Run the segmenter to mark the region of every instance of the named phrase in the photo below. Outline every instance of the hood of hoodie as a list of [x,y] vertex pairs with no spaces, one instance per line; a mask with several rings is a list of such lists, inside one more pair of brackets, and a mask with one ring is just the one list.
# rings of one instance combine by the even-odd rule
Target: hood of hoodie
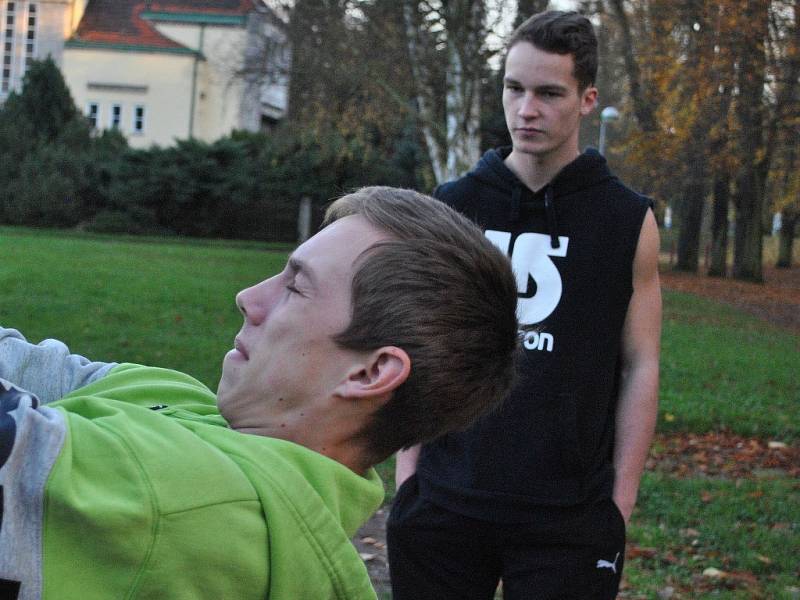
[[482,184],[487,185],[510,197],[508,208],[510,222],[519,221],[525,205],[543,206],[546,214],[547,222],[547,231],[551,238],[551,247],[559,248],[558,231],[558,207],[560,203],[569,201],[570,197],[607,181],[616,179],[608,168],[605,158],[594,149],[590,147],[573,161],[562,168],[547,185],[535,192],[529,189],[507,166],[504,162],[512,150],[511,146],[488,150],[466,176]]

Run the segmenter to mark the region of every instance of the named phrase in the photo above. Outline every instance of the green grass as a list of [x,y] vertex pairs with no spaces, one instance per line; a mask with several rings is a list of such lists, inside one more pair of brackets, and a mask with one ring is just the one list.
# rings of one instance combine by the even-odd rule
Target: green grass
[[[790,598],[790,588],[798,585],[800,574],[797,559],[800,543],[800,482],[786,479],[740,480],[708,479],[678,479],[657,473],[644,475],[639,500],[628,534],[628,543],[657,550],[654,556],[632,559],[625,567],[626,580],[637,597],[656,598],[657,591],[671,585],[676,591],[676,598]],[[706,568],[715,568],[731,575],[718,580],[702,576]]]
[[[74,351],[99,360],[133,361],[178,369],[194,375],[215,389],[224,356],[242,322],[234,304],[235,292],[277,272],[285,263],[287,248],[248,243],[125,238],[0,228],[0,290],[0,324],[21,329],[33,342],[49,336],[64,340]],[[652,598],[667,585],[676,588],[675,598],[791,598],[799,578],[796,556],[800,555],[800,482],[785,478],[739,481],[716,479],[679,479],[656,472],[645,476],[629,534],[632,544],[658,549],[654,558],[635,558],[626,565],[627,597]],[[703,433],[723,429],[795,443],[800,439],[800,338],[733,309],[682,293],[665,293],[659,431]],[[713,581],[701,576],[708,566],[753,577]],[[387,484],[388,499],[393,495],[393,459],[378,467]]]
[[789,441],[800,439],[800,375],[800,337],[783,331],[731,308],[686,294],[666,292],[662,342],[659,430],[700,432],[728,429],[740,434],[776,437]]
[[234,303],[235,292],[281,270],[287,253],[266,251],[252,245],[244,248],[151,240],[147,242],[33,232],[4,230],[0,233],[0,284],[4,293],[0,309],[0,325],[19,328],[33,342],[50,336],[65,341],[73,351],[97,360],[136,362],[173,368],[192,374],[214,389],[221,370],[221,362],[242,322]]

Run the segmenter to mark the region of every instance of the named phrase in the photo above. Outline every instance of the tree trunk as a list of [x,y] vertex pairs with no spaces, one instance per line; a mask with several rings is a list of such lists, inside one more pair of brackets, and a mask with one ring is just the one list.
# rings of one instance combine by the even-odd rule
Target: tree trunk
[[676,270],[690,272],[697,272],[699,260],[700,238],[705,192],[705,167],[702,152],[697,152],[690,163],[683,197],[679,205],[679,219],[680,227],[678,239]]
[[712,28],[706,26],[702,12],[689,11],[688,16],[693,23],[703,23],[699,31],[690,36],[687,54],[687,80],[683,86],[690,95],[689,101],[695,106],[694,117],[690,122],[689,134],[685,139],[683,152],[686,162],[686,178],[683,188],[683,198],[679,205],[680,213],[680,226],[678,242],[676,270],[691,272],[697,272],[699,264],[702,218],[707,188],[707,160],[714,140],[705,134],[711,129],[715,116],[717,85],[709,86],[701,76],[692,76],[693,73],[702,69],[706,57],[712,50],[715,38]]
[[[421,44],[420,36],[425,34],[422,29],[431,20],[420,14],[419,4],[413,0],[405,0],[403,7],[409,58],[416,89],[416,98],[422,130],[436,182],[440,183],[456,178],[468,170],[480,158],[480,97],[481,75],[484,64],[483,44],[485,37],[485,8],[483,0],[451,0],[442,3],[437,22],[445,28],[443,34],[446,44],[445,93],[444,120],[437,114],[435,100],[437,92],[432,76],[434,70],[428,61],[442,61],[441,54],[426,54]],[[426,33],[439,39],[442,34],[431,30]]]
[[714,191],[712,223],[711,227],[712,235],[710,262],[708,270],[708,276],[726,277],[727,273],[728,229],[728,215],[730,191],[730,179],[728,173],[718,173],[714,180]]
[[737,179],[734,201],[736,208],[736,226],[735,230],[733,276],[738,279],[762,282],[763,230],[764,183],[760,176],[764,154],[763,101],[766,62],[765,43],[767,32],[768,0],[745,1],[744,10],[752,27],[740,33],[739,57],[739,78],[740,100],[738,104],[739,130],[739,151],[742,161]]
[[624,43],[624,60],[629,80],[630,92],[637,121],[642,130],[646,133],[656,132],[658,128],[655,112],[655,103],[649,97],[642,83],[641,73],[635,55],[635,46],[629,20],[624,8],[624,0],[610,0],[612,12],[619,25]]
[[438,139],[435,130],[437,121],[432,100],[427,92],[426,83],[428,76],[422,51],[419,46],[418,34],[419,30],[415,13],[417,9],[416,4],[413,0],[404,0],[403,11],[408,53],[416,94],[416,101],[423,137],[425,141],[435,180],[438,184],[447,180],[446,169],[445,151]]
[[[772,114],[768,120],[768,125],[766,129],[766,141],[762,159],[759,165],[760,178],[766,194],[766,183],[775,151],[779,148],[778,140],[782,128],[785,128],[797,111],[796,91],[800,74],[800,1],[796,0],[793,7],[794,15],[793,32],[789,41],[783,63],[782,85],[779,86]],[[793,152],[795,146],[791,146]]]
[[782,216],[779,243],[779,249],[776,267],[781,268],[791,268],[792,264],[793,244],[797,225],[800,220],[800,213],[788,210],[784,210],[781,214]]
[[459,0],[461,1],[448,3],[447,20],[448,31],[447,40],[449,62],[446,77],[446,106],[447,156],[445,180],[455,179],[464,173],[475,164],[480,157],[480,68],[482,64],[476,64],[476,56],[480,56],[484,15],[483,2],[474,0]]
[[734,242],[733,278],[758,282],[763,282],[762,258],[763,254],[763,230],[762,225],[763,199],[754,164],[743,165],[743,171],[737,179],[735,200],[736,212]]

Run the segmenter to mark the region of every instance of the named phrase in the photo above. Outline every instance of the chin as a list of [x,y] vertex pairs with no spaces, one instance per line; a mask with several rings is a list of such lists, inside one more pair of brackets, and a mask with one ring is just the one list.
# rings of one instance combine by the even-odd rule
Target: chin
[[217,394],[217,399],[216,403],[219,413],[225,420],[228,423],[229,427],[233,427],[232,420],[232,415],[229,414],[228,407],[228,402],[226,402],[226,398],[225,394],[218,391]]
[[216,404],[221,413],[223,412],[223,409],[226,404],[226,400],[228,397],[228,391],[229,387],[227,384],[224,373],[218,384],[216,392]]

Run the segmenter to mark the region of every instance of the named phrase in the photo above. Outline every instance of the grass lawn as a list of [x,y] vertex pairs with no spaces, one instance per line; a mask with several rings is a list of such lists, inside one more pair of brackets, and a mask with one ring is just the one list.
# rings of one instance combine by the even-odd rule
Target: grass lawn
[[659,430],[704,432],[725,429],[744,435],[776,437],[786,441],[797,441],[800,437],[800,414],[798,410],[800,393],[800,337],[780,330],[731,308],[686,294],[665,292],[662,346]]
[[[280,270],[288,252],[261,244],[213,244],[171,240],[116,238],[0,228],[0,290],[0,325],[21,329],[32,342],[51,336],[67,342],[74,351],[94,359],[138,362],[184,370],[215,388],[223,358],[242,322],[234,304],[235,292]],[[800,482],[779,473],[744,478],[678,477],[655,471],[644,476],[639,504],[630,527],[629,538],[633,552],[625,567],[627,587],[621,597],[636,598],[717,598],[800,598]],[[800,441],[800,339],[737,311],[684,294],[665,293],[665,302],[659,431],[668,433],[724,431],[797,445]],[[381,466],[391,498],[392,460]]]
[[142,363],[185,371],[215,389],[221,370],[222,357],[231,347],[242,321],[234,303],[235,293],[282,269],[288,253],[270,251],[266,245],[209,245],[168,241],[122,239],[3,229],[0,233],[0,284],[4,293],[0,308],[0,325],[20,329],[32,342],[49,337],[63,340],[75,352],[97,360]]
[[628,561],[625,567],[626,588],[620,595],[627,598],[658,598],[659,591],[674,589],[672,598],[787,598],[798,598],[798,564],[800,512],[800,485],[796,479],[781,478],[747,479],[695,478],[683,479],[648,472],[643,480],[638,504],[628,534]]

